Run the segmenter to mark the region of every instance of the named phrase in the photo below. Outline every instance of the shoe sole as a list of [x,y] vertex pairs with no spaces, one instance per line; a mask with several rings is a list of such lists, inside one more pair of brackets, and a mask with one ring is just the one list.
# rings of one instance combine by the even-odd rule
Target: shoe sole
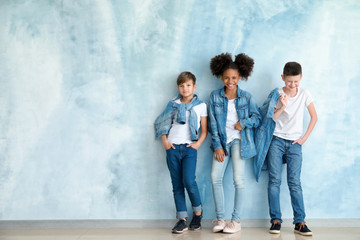
[[280,230],[269,230],[269,233],[274,234],[279,234],[280,232]]
[[201,227],[195,228],[190,228],[192,227],[188,228],[193,231],[196,231],[201,229]]
[[305,236],[312,236],[312,232],[306,232],[306,233],[298,231],[299,230],[294,230],[295,233]]
[[187,229],[189,228],[186,228],[181,231],[179,231],[173,230],[172,233],[179,234],[183,233],[189,230]]
[[240,230],[232,232],[224,231],[223,232],[223,233],[230,234],[232,234],[242,231]]
[[223,230],[223,233],[232,234],[236,233],[241,231],[241,229],[240,229],[236,231],[229,231]]
[[213,233],[216,233],[224,231],[222,230],[224,229],[218,229],[214,230],[213,228]]

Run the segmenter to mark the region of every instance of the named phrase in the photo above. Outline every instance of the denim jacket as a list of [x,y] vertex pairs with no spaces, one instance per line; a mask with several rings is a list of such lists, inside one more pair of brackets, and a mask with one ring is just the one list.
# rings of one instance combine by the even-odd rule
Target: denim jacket
[[164,111],[159,115],[155,121],[155,133],[157,138],[165,134],[168,134],[171,128],[174,115],[176,110],[177,112],[176,121],[182,124],[184,124],[186,120],[186,110],[190,111],[189,122],[191,138],[192,141],[197,141],[199,137],[197,113],[191,108],[204,102],[198,99],[197,95],[194,94],[192,101],[188,104],[183,103],[179,104],[174,101],[181,98],[181,95],[179,95],[170,101],[168,103]]
[[254,159],[254,171],[257,182],[258,180],[262,169],[263,170],[267,170],[267,162],[266,158],[267,154],[272,138],[275,128],[276,124],[274,120],[274,111],[275,105],[279,97],[279,92],[277,88],[270,93],[267,99],[264,103],[259,109],[262,118],[262,122],[260,127],[255,130],[255,143],[257,151],[257,154]]
[[[237,87],[237,97],[235,100],[235,106],[239,119],[241,125],[243,129],[241,132],[241,148],[240,153],[242,158],[250,158],[256,155],[256,149],[254,141],[254,129],[260,125],[261,117],[256,103],[250,93],[249,93]],[[222,88],[211,92],[210,98],[208,115],[208,129],[212,136],[212,141],[211,148],[213,151],[222,148],[227,156],[230,154],[226,151],[226,142],[227,138],[226,133],[226,125],[228,105],[228,99],[225,95],[224,88]]]

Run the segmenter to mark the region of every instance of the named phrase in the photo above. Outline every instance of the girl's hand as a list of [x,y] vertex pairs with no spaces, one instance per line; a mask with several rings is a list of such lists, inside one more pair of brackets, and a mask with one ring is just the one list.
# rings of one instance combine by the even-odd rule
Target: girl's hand
[[291,144],[293,145],[297,143],[300,145],[303,145],[305,143],[306,139],[302,138],[296,140]]
[[197,149],[199,148],[201,144],[198,142],[193,142],[195,143],[188,144],[187,147],[191,147],[195,149],[195,150],[199,150]]
[[240,131],[243,129],[240,123],[241,122],[238,122],[234,125],[235,129],[236,129]]
[[279,96],[280,100],[280,101],[284,107],[286,107],[288,103],[287,97],[284,93],[280,93],[280,98]]
[[163,141],[163,143],[165,150],[169,150],[171,148],[175,149],[175,148],[172,143],[171,143],[167,140],[165,141]]
[[222,148],[220,149],[215,150],[214,155],[214,157],[217,161],[222,162],[224,161],[225,154],[223,149]]

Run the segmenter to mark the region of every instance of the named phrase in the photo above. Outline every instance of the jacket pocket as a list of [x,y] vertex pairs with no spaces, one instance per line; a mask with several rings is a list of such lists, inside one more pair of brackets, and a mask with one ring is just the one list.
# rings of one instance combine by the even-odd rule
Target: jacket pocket
[[214,104],[215,114],[216,115],[223,115],[224,113],[224,104],[216,103]]
[[249,117],[249,113],[247,112],[249,112],[248,108],[249,110],[247,103],[246,105],[242,105],[238,106],[237,112],[238,114],[239,119],[245,119]]

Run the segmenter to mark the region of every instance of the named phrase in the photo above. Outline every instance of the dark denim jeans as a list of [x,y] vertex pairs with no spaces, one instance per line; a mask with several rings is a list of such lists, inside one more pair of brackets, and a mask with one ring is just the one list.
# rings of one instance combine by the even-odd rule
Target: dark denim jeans
[[173,188],[173,192],[177,213],[177,218],[187,218],[187,211],[185,197],[185,187],[193,207],[193,211],[197,211],[201,210],[201,201],[199,192],[197,184],[195,180],[196,165],[197,159],[197,150],[191,147],[185,147],[189,144],[184,144],[178,145],[174,144],[175,149],[170,148],[166,151],[167,155],[167,162],[168,168],[170,172],[172,183]]
[[269,207],[271,222],[276,221],[282,222],[280,206],[280,191],[282,167],[283,163],[283,158],[285,158],[287,165],[287,181],[290,192],[292,208],[293,208],[294,219],[294,223],[304,222],[305,216],[303,197],[300,179],[302,160],[302,146],[298,144],[292,144],[293,140],[287,140],[274,136],[273,136],[268,153],[268,168],[269,172],[268,195]]

